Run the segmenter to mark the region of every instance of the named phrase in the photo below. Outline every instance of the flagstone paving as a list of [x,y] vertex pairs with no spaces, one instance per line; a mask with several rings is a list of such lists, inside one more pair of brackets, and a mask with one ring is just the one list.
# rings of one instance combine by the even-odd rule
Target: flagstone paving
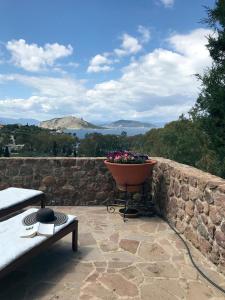
[[[174,300],[178,299],[197,300],[220,300],[225,299],[225,295],[208,283],[193,267],[182,243],[165,222],[158,217],[131,219],[124,223],[121,217],[117,214],[108,214],[105,207],[55,207],[56,210],[76,215],[79,219],[79,250],[76,254],[71,251],[71,235],[66,237],[54,245],[46,252],[42,253],[1,280],[0,285],[0,300],[30,300],[34,299],[53,300],[60,299],[67,300],[113,300],[117,299],[150,300]],[[193,255],[197,263],[212,279],[225,288],[225,277],[217,271],[215,266],[205,259],[199,251],[191,247]]]

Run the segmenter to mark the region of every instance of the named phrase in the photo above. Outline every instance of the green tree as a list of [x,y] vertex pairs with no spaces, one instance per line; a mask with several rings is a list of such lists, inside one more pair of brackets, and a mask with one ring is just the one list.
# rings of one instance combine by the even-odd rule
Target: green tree
[[53,141],[53,155],[56,156],[57,156],[58,151],[58,147],[56,141]]
[[214,8],[207,8],[207,17],[204,21],[213,31],[213,33],[209,35],[207,47],[213,60],[212,67],[206,70],[203,76],[197,75],[202,85],[201,92],[194,107],[191,111],[191,116],[208,135],[210,139],[209,148],[215,153],[221,164],[221,175],[225,176],[225,159],[224,161],[225,153],[225,0],[217,0]]
[[4,152],[4,157],[10,157],[10,154],[8,146],[6,146]]

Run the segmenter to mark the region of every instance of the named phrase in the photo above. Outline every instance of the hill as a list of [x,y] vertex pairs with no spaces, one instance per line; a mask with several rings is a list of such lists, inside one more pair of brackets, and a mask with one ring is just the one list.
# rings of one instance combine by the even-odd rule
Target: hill
[[102,127],[98,126],[97,126],[82,119],[72,116],[68,116],[60,118],[56,118],[49,120],[43,121],[38,125],[43,128],[59,130],[68,129],[88,129],[86,128],[95,129],[102,129]]
[[136,128],[140,127],[144,128],[142,127],[152,128],[157,127],[154,124],[143,122],[131,120],[119,120],[114,122],[113,122],[109,124],[105,125],[105,127],[110,128],[115,128],[124,127],[126,128],[131,127],[135,128],[136,126]]

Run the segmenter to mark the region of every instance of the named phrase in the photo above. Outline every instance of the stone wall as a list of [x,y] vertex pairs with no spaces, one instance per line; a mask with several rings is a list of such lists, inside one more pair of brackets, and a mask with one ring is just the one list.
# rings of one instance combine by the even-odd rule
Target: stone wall
[[[184,165],[162,158],[155,158],[158,162],[153,171],[153,179],[150,183],[152,194],[158,210],[161,214],[167,217],[174,225],[197,248],[214,263],[225,269],[225,180],[191,167]],[[104,158],[55,158],[0,158],[0,190],[10,186],[39,189],[46,193],[48,205],[104,205],[113,195],[113,190],[114,186],[112,177],[103,163]]]
[[169,219],[175,226],[179,232],[183,233],[188,240],[198,249],[223,271],[225,271],[225,180],[207,173],[201,171],[195,168],[177,163],[173,161],[157,157],[158,163],[153,172],[153,196],[156,203],[158,211]]
[[103,162],[103,158],[0,158],[0,190],[10,186],[27,188],[40,189],[46,193],[47,201],[47,205],[90,205],[103,204],[107,201],[109,197],[112,197],[113,181]]

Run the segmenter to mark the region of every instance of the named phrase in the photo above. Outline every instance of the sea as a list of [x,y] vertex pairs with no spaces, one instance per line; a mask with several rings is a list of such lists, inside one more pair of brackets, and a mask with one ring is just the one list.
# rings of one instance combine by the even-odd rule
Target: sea
[[132,136],[140,134],[143,134],[150,130],[151,130],[151,128],[145,127],[119,127],[117,128],[98,129],[68,129],[63,132],[74,134],[75,132],[77,136],[77,137],[81,139],[83,139],[84,138],[86,134],[93,133],[100,133],[104,135],[109,134],[117,135],[121,135],[122,132],[126,132],[127,134],[127,136]]

